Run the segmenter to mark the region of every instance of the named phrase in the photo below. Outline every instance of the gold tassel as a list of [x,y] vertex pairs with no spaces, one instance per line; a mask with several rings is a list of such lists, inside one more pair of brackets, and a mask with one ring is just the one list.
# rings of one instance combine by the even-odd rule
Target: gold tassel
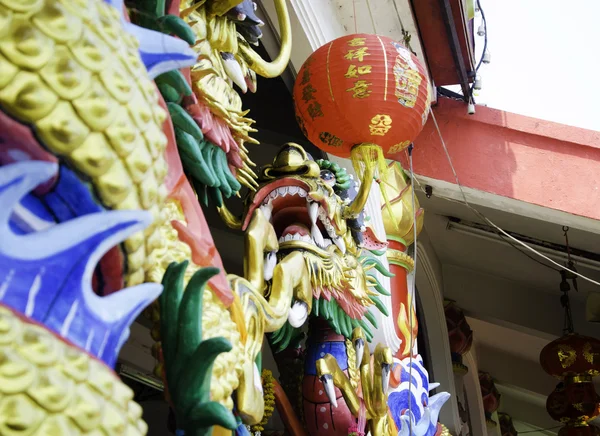
[[386,209],[397,231],[399,231],[397,220],[394,219],[393,213],[387,192],[382,184],[387,183],[387,174],[389,169],[380,146],[372,143],[362,143],[354,146],[351,150],[351,159],[353,167],[358,177],[362,183],[366,169],[377,169],[378,176],[377,181],[380,187],[380,191],[384,200]]

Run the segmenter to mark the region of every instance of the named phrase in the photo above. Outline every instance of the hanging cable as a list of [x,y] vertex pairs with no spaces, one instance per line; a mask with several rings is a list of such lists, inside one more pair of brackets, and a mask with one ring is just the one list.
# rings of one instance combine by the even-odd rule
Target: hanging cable
[[562,428],[561,424],[557,426],[546,428],[541,428],[536,430],[524,431],[518,431],[518,433],[519,435],[531,433],[537,433],[545,431],[553,430],[555,429]]
[[570,290],[570,286],[567,280],[566,270],[562,270],[561,273],[561,278],[560,289],[563,294],[560,298],[561,305],[564,309],[564,313],[563,336],[574,332],[574,327],[569,297],[568,293]]
[[[487,21],[483,10],[481,7],[480,0],[476,0],[478,7],[482,17],[482,21],[484,33],[484,45],[482,53],[480,58],[476,66],[475,71],[476,76],[482,64],[485,57],[487,51],[488,41]],[[474,91],[475,83],[474,81],[470,89],[470,102],[475,105],[474,95]]]
[[488,43],[487,28],[487,22],[484,11],[481,7],[480,0],[477,0],[477,5],[480,11],[482,18],[483,25],[484,31],[484,45],[481,57],[475,69],[476,74],[477,73],[483,62],[487,48]]
[[375,22],[374,17],[372,13],[370,2],[370,0],[366,0],[367,6],[371,21],[373,29],[374,34],[377,35],[376,25]]
[[[543,262],[524,251],[516,245],[510,240],[505,237],[502,233],[492,228],[490,231],[497,235],[507,244],[511,247],[527,257],[533,261],[539,264],[556,272],[559,272],[563,269],[556,268]],[[414,180],[417,184],[421,192],[427,196],[428,196],[427,190],[426,190],[418,179],[419,178],[414,178]],[[462,201],[450,198],[445,198],[445,200],[458,204],[464,205],[464,201]],[[408,153],[405,149],[406,158],[407,162],[409,160]]]
[[[413,278],[409,292],[411,292],[411,307],[408,307],[409,313],[409,330],[410,338],[409,361],[409,382],[408,405],[408,410],[412,413],[411,407],[412,393],[412,385],[413,353],[414,347],[413,328],[414,324],[413,313],[413,305],[416,304],[416,284],[417,262],[417,238],[418,234],[417,227],[417,215],[415,195],[414,176],[412,153],[414,146],[412,142],[408,148],[408,150],[411,184],[411,195],[413,215],[413,258],[414,262],[413,271]],[[412,435],[412,415],[409,420],[409,434]]]
[[574,268],[566,267],[539,252],[532,247],[511,235],[505,231],[472,206],[467,199],[466,194],[460,182],[451,158],[444,139],[442,135],[433,110],[430,107],[430,113],[451,169],[455,180],[463,199],[463,203],[479,218],[511,240],[536,255],[542,258],[548,262],[571,273],[572,274],[600,287],[600,283],[577,272]]
[[392,1],[398,21],[400,25],[401,30],[404,44],[416,57],[418,55],[417,54],[414,50],[411,45],[411,33],[405,29],[398,7],[396,3],[396,1]]
[[559,272],[563,269],[559,269],[545,263],[536,258],[528,253],[524,251],[516,245],[514,244],[508,239],[500,232],[496,231],[495,234],[497,234],[502,240],[521,253],[533,261],[543,266],[556,272]]
[[358,33],[357,30],[357,23],[356,6],[356,0],[353,0],[353,5],[354,23],[354,33]]

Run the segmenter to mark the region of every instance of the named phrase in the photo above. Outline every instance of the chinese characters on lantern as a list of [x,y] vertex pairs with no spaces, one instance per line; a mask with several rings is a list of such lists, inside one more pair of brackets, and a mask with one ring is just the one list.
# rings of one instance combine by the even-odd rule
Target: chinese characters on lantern
[[319,139],[325,144],[335,147],[341,147],[343,144],[343,140],[336,136],[328,132],[321,132],[319,135]]
[[393,71],[395,78],[395,95],[398,99],[399,103],[406,107],[414,108],[419,93],[419,89],[422,79],[417,68],[412,59],[410,54],[406,48],[399,44],[394,42],[393,44],[396,50],[398,55],[395,60]]
[[392,123],[392,119],[389,115],[385,114],[377,114],[371,119],[371,123],[369,127],[371,135],[378,136],[383,136],[391,129]]
[[407,140],[394,145],[390,148],[388,153],[390,154],[394,154],[399,152],[407,148],[411,143],[411,141]]
[[[365,79],[371,73],[372,67],[371,65],[358,65],[354,63],[349,65],[348,69],[344,76],[346,79],[355,79],[353,82],[353,86],[345,90],[352,93],[352,97],[361,99],[369,97],[371,93],[370,87],[372,83]],[[350,48],[347,52],[344,58],[350,61],[362,63],[368,55],[369,57],[368,47],[365,47],[366,38],[357,37],[349,40],[347,44]]]
[[312,95],[318,91],[310,84],[311,75],[310,69],[305,69],[301,79],[302,93],[302,99],[309,105],[307,110],[309,115],[313,120],[318,117],[322,117],[324,116],[321,105],[316,99],[314,95]]

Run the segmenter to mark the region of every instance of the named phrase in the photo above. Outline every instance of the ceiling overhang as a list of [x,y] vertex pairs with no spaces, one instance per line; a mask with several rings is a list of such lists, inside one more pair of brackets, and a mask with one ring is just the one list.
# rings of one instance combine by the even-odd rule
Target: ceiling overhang
[[454,85],[459,84],[463,89],[463,95],[468,95],[469,82],[473,79],[475,66],[474,54],[473,21],[466,6],[466,2],[462,0],[411,0],[415,18],[417,23],[421,41],[426,54],[432,79],[439,86]]
[[[473,2],[461,0],[399,0],[357,1],[349,2],[345,0],[289,0],[289,6],[293,46],[291,65],[292,71],[298,71],[310,54],[323,45],[339,37],[354,33],[374,33],[392,38],[405,43],[427,67],[432,82],[439,86],[460,84],[466,96],[475,66],[472,12],[469,11],[466,5]],[[277,36],[279,33],[276,10],[272,1],[261,1],[261,10]],[[277,47],[267,48],[275,56]]]
[[[290,63],[293,70],[297,72],[310,54],[323,45],[339,37],[355,33],[374,33],[401,41],[409,39],[410,47],[422,63],[427,66],[427,58],[420,40],[418,27],[412,11],[410,0],[380,0],[367,2],[358,0],[354,3],[346,0],[288,0],[293,47]],[[260,1],[260,9],[276,35],[279,35],[279,30],[276,11],[273,1],[264,1]],[[276,55],[275,46],[271,49],[266,49]]]

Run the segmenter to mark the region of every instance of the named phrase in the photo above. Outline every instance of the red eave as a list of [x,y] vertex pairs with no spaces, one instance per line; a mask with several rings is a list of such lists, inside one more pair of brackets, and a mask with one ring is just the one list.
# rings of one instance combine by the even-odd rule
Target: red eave
[[[443,5],[445,0],[412,0],[413,10],[420,34],[421,41],[423,46],[433,81],[437,86],[441,86],[461,84],[460,70],[461,66],[457,64],[456,56],[453,52],[454,48],[448,30]],[[474,69],[472,44],[469,37],[470,33],[463,9],[461,0],[448,0],[452,13],[453,27],[456,33],[459,51],[464,63],[463,67],[468,74]]]
[[[468,115],[462,102],[440,97],[434,111],[437,121],[461,183],[468,188],[600,221],[600,170],[600,132],[573,127],[485,107],[478,107],[475,115]],[[429,119],[415,143],[414,155],[414,173],[430,178],[455,184],[455,180],[433,121]]]

